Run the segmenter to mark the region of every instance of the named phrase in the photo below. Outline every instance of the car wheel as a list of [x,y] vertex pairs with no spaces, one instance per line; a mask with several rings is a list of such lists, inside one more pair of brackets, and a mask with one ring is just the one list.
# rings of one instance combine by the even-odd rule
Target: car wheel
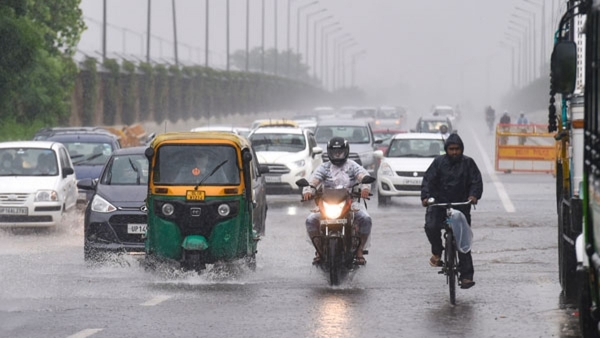
[[378,206],[385,206],[389,205],[391,201],[391,197],[389,196],[383,196],[379,191],[378,194]]

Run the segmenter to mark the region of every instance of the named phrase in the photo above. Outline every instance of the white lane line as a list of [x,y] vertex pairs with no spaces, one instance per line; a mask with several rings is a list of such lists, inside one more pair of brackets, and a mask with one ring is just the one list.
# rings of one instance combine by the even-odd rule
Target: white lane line
[[104,329],[86,329],[81,331],[67,337],[68,338],[85,338],[97,333],[103,330]]
[[144,306],[154,306],[159,304],[171,298],[171,296],[157,296],[152,299],[148,301],[141,304],[139,305]]
[[495,186],[499,196],[503,204],[505,211],[511,213],[515,212],[515,208],[503,185],[499,180],[495,172],[495,169],[492,167],[490,159],[487,154],[484,148],[478,139],[473,129],[469,127],[470,131],[475,137],[475,142],[483,158],[486,169],[493,182]]

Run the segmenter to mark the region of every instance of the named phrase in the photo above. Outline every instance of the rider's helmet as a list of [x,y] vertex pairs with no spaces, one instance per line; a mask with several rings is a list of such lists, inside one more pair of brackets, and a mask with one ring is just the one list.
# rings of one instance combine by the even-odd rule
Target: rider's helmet
[[332,137],[327,144],[327,153],[331,163],[338,166],[343,165],[346,161],[349,155],[349,146],[348,141],[341,137]]

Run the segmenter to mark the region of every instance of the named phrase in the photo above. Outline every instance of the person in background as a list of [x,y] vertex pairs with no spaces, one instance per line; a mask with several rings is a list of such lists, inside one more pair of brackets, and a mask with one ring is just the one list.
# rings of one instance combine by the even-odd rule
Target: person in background
[[444,124],[439,127],[439,131],[441,135],[443,140],[445,141],[448,137],[451,134],[448,131],[448,127]]
[[[506,112],[506,109],[500,119],[499,124],[501,125],[503,133],[504,132],[508,132],[510,129],[511,118],[507,110]],[[506,145],[508,142],[508,136],[501,136],[500,141],[501,145]]]
[[[520,131],[522,133],[527,133],[528,131],[527,126],[529,122],[527,118],[523,112],[521,112],[519,117],[517,120],[517,125],[519,125]],[[519,145],[524,145],[526,142],[526,136],[519,136]]]

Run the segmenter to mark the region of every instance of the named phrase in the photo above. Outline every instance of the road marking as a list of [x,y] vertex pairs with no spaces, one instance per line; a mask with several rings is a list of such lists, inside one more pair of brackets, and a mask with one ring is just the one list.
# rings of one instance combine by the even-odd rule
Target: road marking
[[146,306],[154,306],[159,304],[171,298],[171,296],[157,296],[152,299],[148,301],[141,304],[139,305]]
[[495,186],[499,196],[503,204],[505,211],[511,213],[515,212],[515,208],[503,185],[499,180],[496,174],[494,169],[491,164],[490,158],[488,157],[486,152],[484,148],[478,139],[473,129],[469,127],[470,131],[475,137],[475,142],[484,160],[485,167]]
[[86,329],[81,331],[67,337],[68,338],[85,338],[97,333],[103,330],[104,329]]

